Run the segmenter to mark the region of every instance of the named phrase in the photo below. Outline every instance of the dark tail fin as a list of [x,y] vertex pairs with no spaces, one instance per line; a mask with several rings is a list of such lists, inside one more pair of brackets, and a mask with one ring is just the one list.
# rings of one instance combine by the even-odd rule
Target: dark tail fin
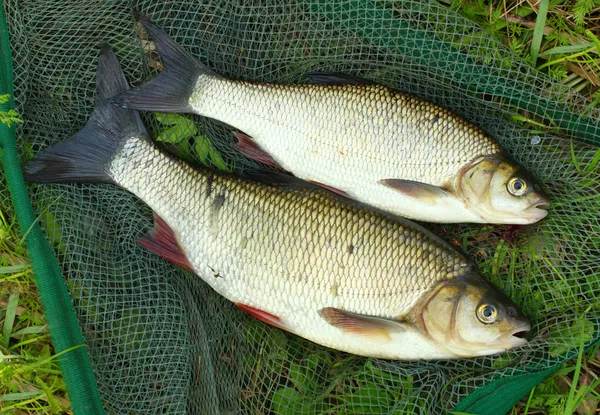
[[122,107],[140,110],[164,112],[190,112],[189,98],[200,75],[215,75],[212,71],[187,52],[163,31],[144,17],[140,17],[140,21],[143,25],[148,35],[153,41],[157,48],[163,64],[163,69],[157,77],[149,82],[112,99],[113,103]]
[[72,137],[57,145],[40,151],[25,167],[25,176],[28,181],[47,183],[69,182],[74,183],[114,183],[108,172],[110,160],[124,139],[134,136],[148,136],[139,116],[135,111],[116,107],[105,101],[110,97],[128,90],[129,88],[116,56],[108,45],[104,45],[98,63],[96,82],[97,105],[84,128]]

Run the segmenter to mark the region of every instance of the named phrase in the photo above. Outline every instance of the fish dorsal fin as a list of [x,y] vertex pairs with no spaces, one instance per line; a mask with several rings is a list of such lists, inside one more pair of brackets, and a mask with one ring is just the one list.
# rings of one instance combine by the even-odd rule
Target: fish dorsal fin
[[330,324],[342,330],[347,333],[367,337],[371,340],[381,343],[388,343],[391,339],[390,333],[406,331],[408,327],[402,322],[375,316],[367,316],[331,307],[327,307],[319,311],[320,316]]
[[356,76],[339,73],[315,72],[310,72],[307,74],[312,84],[331,85],[372,85],[376,84],[375,82],[362,78]]
[[138,244],[166,260],[172,263],[190,271],[195,272],[180,246],[173,231],[165,221],[154,212],[154,228],[148,233],[139,237],[137,241]]
[[448,192],[440,187],[424,183],[409,180],[397,179],[383,179],[378,182],[383,185],[399,192],[408,197],[419,200],[421,202],[434,205],[439,200],[450,196]]

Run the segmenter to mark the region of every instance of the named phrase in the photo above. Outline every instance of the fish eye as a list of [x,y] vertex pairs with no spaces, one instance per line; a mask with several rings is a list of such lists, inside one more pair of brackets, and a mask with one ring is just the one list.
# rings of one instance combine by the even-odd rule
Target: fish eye
[[513,177],[508,181],[507,185],[507,189],[510,194],[514,196],[521,196],[526,193],[527,188],[527,184],[525,180],[521,178],[517,177]]
[[478,307],[477,312],[477,317],[482,323],[487,324],[493,323],[497,319],[498,315],[498,310],[494,305],[490,304],[483,304]]

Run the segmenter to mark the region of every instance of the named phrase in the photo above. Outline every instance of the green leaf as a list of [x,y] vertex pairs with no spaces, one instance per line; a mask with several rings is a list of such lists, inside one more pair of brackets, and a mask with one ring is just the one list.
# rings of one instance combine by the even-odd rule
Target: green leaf
[[290,414],[299,415],[312,415],[316,413],[316,404],[300,394],[298,391],[290,387],[285,387],[276,391],[272,399],[272,409],[275,414],[280,415],[278,414],[286,415]]
[[561,326],[550,328],[550,334],[547,341],[551,346],[550,353],[553,358],[575,349],[583,342],[584,344],[588,343],[591,339],[595,329],[593,323],[584,318],[579,318],[569,326]]
[[17,292],[13,292],[9,296],[3,328],[3,343],[5,348],[8,348],[10,338],[16,315],[18,305],[19,293]]
[[158,122],[170,128],[162,129],[158,136],[156,138],[157,141],[168,143],[178,143],[188,138],[197,135],[198,131],[193,121],[181,115],[170,113],[154,113],[155,116]]
[[224,171],[231,171],[231,167],[226,164],[222,159],[220,154],[215,150],[213,145],[211,141],[207,137],[201,136],[197,136],[195,144],[194,149],[199,158],[203,163],[208,165],[210,161],[217,168]]
[[290,379],[297,389],[308,395],[312,392],[316,391],[317,389],[319,378],[319,374],[323,371],[323,367],[326,363],[324,357],[317,355],[312,355],[300,362],[302,363],[291,362],[289,372]]
[[168,143],[178,143],[184,140],[197,134],[197,130],[195,124],[191,121],[184,118],[179,122],[168,128],[162,131],[156,138],[157,141]]
[[154,114],[157,121],[164,125],[169,126],[177,124],[182,120],[186,120],[186,118],[177,114],[171,113],[160,113],[158,112]]
[[392,398],[389,393],[373,384],[362,384],[355,392],[346,394],[344,398],[348,412],[358,414],[368,414],[372,415],[383,414],[387,414],[392,403]]
[[122,339],[120,345],[125,351],[130,352],[134,350],[140,350],[149,347],[149,338],[151,335],[149,328],[151,325],[150,317],[140,309],[133,308],[125,311],[122,316],[114,321],[111,328],[111,334],[118,338]]
[[585,17],[594,7],[594,0],[576,0],[575,6],[572,10],[573,18],[577,25],[581,26],[584,22]]
[[548,10],[549,0],[541,0],[540,2],[535,25],[533,35],[531,46],[531,62],[535,68],[537,60],[539,51],[544,34],[544,30],[546,23],[546,19]]
[[65,254],[66,248],[63,239],[61,228],[54,215],[46,209],[41,214],[40,218],[47,232],[50,241],[53,245],[57,247],[61,254]]
[[0,401],[13,401],[24,400],[43,395],[45,393],[42,391],[27,391],[29,392],[13,393],[3,395],[0,397]]
[[16,265],[0,267],[0,275],[3,274],[12,274],[27,269],[29,266],[29,264],[19,264],[17,265]]
[[12,333],[12,337],[15,337],[24,335],[35,334],[44,333],[48,332],[47,326],[43,325],[45,326],[31,326],[23,329],[16,332]]
[[10,94],[2,94],[4,95],[0,95],[0,104],[4,104],[8,102],[9,102],[10,98]]
[[589,42],[585,43],[565,46],[558,46],[547,50],[539,54],[539,57],[543,57],[555,54],[568,54],[577,52],[589,49],[588,51],[594,50],[595,46],[594,42]]

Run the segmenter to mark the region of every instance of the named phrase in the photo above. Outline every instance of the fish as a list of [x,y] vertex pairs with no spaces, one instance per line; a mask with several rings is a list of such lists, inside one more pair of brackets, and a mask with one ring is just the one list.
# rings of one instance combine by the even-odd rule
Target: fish
[[395,360],[466,358],[498,353],[527,344],[525,335],[532,328],[529,320],[508,297],[482,278],[474,263],[454,247],[416,223],[375,209],[286,174],[274,172],[248,172],[243,176],[199,166],[192,166],[164,151],[152,142],[137,112],[112,105],[107,98],[130,88],[115,56],[109,45],[104,45],[98,59],[97,78],[97,105],[81,131],[56,145],[40,150],[25,166],[25,179],[39,183],[103,183],[127,190],[147,204],[154,212],[154,228],[137,239],[140,245],[170,262],[197,275],[215,291],[258,320],[323,346],[353,354]]
[[414,220],[442,223],[532,224],[546,217],[550,201],[538,182],[481,129],[443,107],[373,82],[345,74],[310,73],[311,82],[303,84],[263,83],[232,79],[217,74],[185,50],[144,16],[140,20],[159,52],[164,67],[157,77],[112,99],[114,105],[144,111],[191,113],[221,121],[237,129],[237,148],[247,156],[270,166],[276,166],[302,179],[382,210]]

